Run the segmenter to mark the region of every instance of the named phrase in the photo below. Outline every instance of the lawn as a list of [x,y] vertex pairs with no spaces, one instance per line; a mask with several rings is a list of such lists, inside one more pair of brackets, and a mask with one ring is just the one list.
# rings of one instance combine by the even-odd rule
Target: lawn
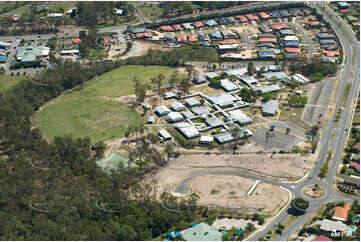
[[163,13],[163,9],[158,6],[157,4],[142,2],[135,2],[132,4],[136,5],[139,10],[140,11],[141,11],[145,18],[146,18],[151,21],[159,19],[159,18]]
[[17,75],[12,76],[8,75],[0,74],[0,92],[7,91],[9,90],[18,83],[22,80],[24,79],[24,77],[23,75],[15,76]]
[[90,49],[89,52],[89,59],[92,60],[98,60],[102,59],[104,55],[104,50],[106,49],[102,48],[98,48],[100,49]]
[[162,73],[168,78],[174,70],[170,67],[156,66],[123,66],[100,76],[87,82],[81,90],[75,90],[52,101],[39,112],[34,115],[33,119],[43,132],[45,136],[49,139],[55,136],[62,136],[66,134],[73,134],[74,136],[81,137],[89,136],[93,142],[101,140],[104,141],[123,137],[125,131],[129,124],[133,124],[139,122],[144,122],[134,110],[120,103],[108,99],[128,95],[133,93],[133,87],[132,80],[134,76],[146,81],[150,81],[150,78]]

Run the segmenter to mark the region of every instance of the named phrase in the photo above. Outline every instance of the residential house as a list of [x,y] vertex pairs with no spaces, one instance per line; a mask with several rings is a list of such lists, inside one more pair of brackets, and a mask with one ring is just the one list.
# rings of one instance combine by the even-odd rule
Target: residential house
[[167,25],[163,25],[159,27],[159,30],[166,32],[174,32],[174,31],[173,27]]
[[258,21],[259,20],[258,16],[251,14],[246,14],[244,15],[248,18],[246,19],[249,19],[249,21]]
[[248,22],[247,18],[243,15],[237,15],[239,16],[235,16],[235,18],[239,19],[241,23],[243,23]]
[[218,40],[224,39],[223,38],[221,32],[218,30],[213,30],[210,34],[211,38]]
[[168,112],[167,118],[168,116],[168,120],[170,123],[174,123],[179,122],[183,120],[183,116],[180,113],[176,112],[170,112],[169,114]]
[[218,24],[215,20],[211,19],[212,20],[208,20],[204,23],[209,27],[214,27],[218,25]]
[[266,19],[268,19],[272,17],[268,14],[264,12],[259,12],[261,13],[258,13],[261,18],[265,20]]
[[311,227],[316,225],[320,225],[320,230],[327,233],[336,232],[343,232],[347,230],[348,226],[342,222],[338,221],[339,222],[335,222],[331,220],[325,219],[321,220],[319,220],[312,224],[311,223]]
[[355,170],[359,175],[360,171],[360,164],[356,162],[352,161],[353,162],[350,162],[348,167]]
[[301,49],[299,48],[286,47],[285,50],[287,53],[294,53],[301,54]]
[[174,30],[175,31],[182,31],[183,29],[180,24],[174,24],[176,25],[172,25],[172,27]]

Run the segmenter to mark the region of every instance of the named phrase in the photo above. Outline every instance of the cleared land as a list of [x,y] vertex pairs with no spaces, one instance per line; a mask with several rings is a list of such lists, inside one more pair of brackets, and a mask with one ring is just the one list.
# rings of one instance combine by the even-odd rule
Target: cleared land
[[255,213],[260,213],[270,215],[277,212],[288,200],[288,193],[280,188],[269,184],[260,183],[256,188],[251,196],[246,196],[247,192],[254,182],[254,180],[246,178],[234,176],[205,175],[207,176],[198,177],[193,180],[191,184],[192,191],[197,193],[200,197],[198,204],[213,207],[224,207],[234,209],[242,213],[250,214]]
[[133,124],[142,120],[135,110],[121,103],[111,99],[131,94],[134,92],[132,79],[135,76],[142,80],[150,81],[150,78],[162,73],[168,78],[174,70],[170,67],[156,66],[123,66],[100,76],[85,83],[83,88],[79,90],[74,90],[53,100],[41,108],[39,112],[35,114],[33,118],[35,124],[39,126],[47,138],[51,138],[54,136],[62,136],[69,133],[79,137],[89,136],[93,141],[114,139],[123,137],[125,131],[129,124]]

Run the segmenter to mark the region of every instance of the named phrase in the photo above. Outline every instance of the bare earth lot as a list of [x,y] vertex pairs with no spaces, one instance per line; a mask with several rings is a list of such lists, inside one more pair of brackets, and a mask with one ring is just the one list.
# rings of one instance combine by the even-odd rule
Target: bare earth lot
[[192,181],[191,186],[192,191],[197,193],[200,197],[198,204],[213,207],[222,207],[236,209],[243,213],[252,213],[261,212],[264,214],[272,214],[278,211],[288,200],[288,193],[280,188],[269,184],[260,183],[250,196],[246,195],[255,180],[236,176],[207,175],[205,176],[197,177]]

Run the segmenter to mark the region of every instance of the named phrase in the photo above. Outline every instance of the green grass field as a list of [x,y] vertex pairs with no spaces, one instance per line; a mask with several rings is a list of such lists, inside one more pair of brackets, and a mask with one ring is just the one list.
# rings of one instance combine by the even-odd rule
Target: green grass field
[[134,93],[133,88],[132,80],[134,76],[146,81],[150,81],[150,78],[162,73],[168,78],[174,70],[170,67],[156,66],[123,66],[100,76],[87,82],[81,90],[75,90],[58,98],[39,112],[34,115],[33,119],[43,132],[46,137],[50,139],[55,136],[62,136],[66,134],[73,134],[74,136],[81,137],[89,136],[93,142],[101,140],[103,141],[123,137],[125,131],[128,125],[143,121],[139,115],[132,109],[120,103],[108,99],[123,96]]
[[144,16],[145,17],[150,20],[154,20],[159,19],[159,18],[163,13],[163,9],[158,6],[157,4],[142,2],[133,2],[133,4],[137,6],[137,8],[141,11]]
[[24,77],[23,75],[15,76],[17,75],[12,76],[8,75],[0,74],[0,92],[7,91],[9,90],[22,80],[24,79]]

